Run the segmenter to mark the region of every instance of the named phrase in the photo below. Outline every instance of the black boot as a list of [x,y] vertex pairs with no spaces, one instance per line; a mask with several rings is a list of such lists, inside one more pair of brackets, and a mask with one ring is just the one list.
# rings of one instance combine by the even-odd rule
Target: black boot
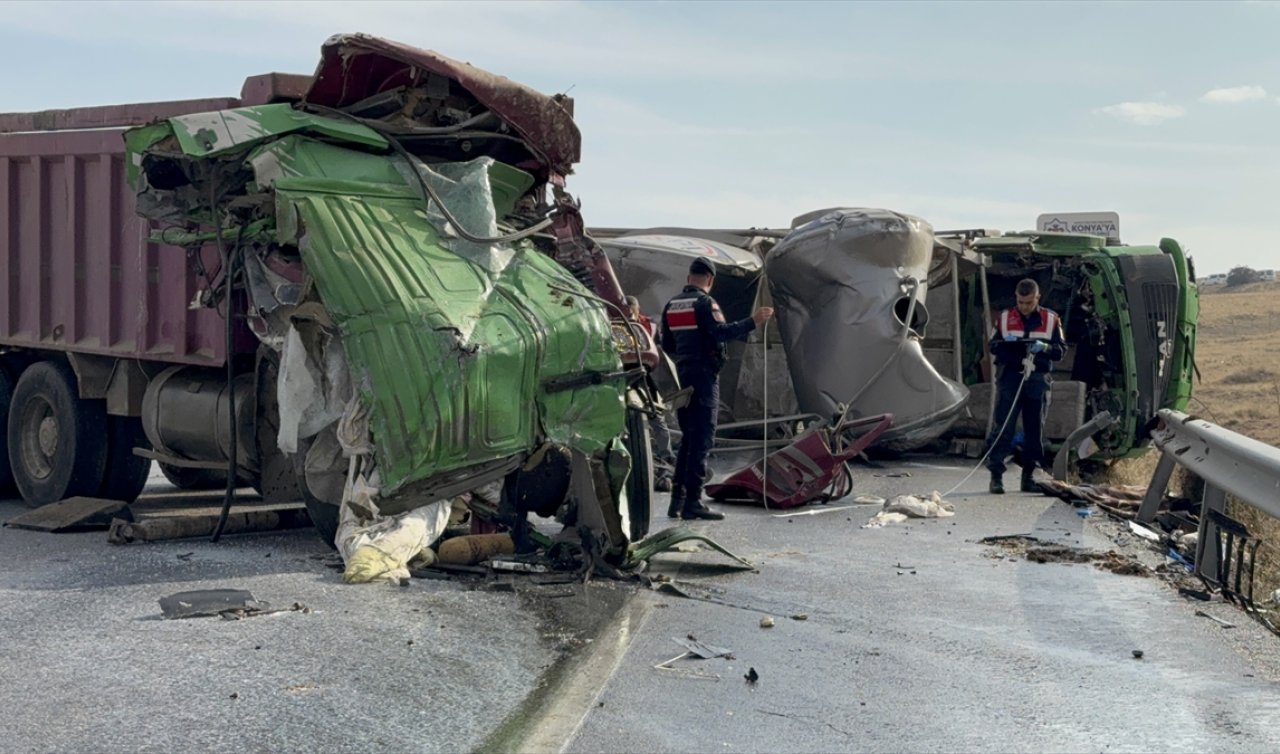
[[1022,492],[1041,492],[1039,485],[1034,481],[1033,474],[1034,469],[1023,469],[1020,488]]
[[992,494],[1004,494],[1005,492],[1001,474],[992,472],[989,487],[989,492]]
[[685,520],[694,520],[698,519],[707,520],[724,520],[725,514],[710,509],[700,502],[691,504],[686,504],[683,511],[682,518]]
[[676,519],[680,518],[684,507],[684,493],[683,489],[679,487],[675,487],[672,492],[668,509],[668,518]]

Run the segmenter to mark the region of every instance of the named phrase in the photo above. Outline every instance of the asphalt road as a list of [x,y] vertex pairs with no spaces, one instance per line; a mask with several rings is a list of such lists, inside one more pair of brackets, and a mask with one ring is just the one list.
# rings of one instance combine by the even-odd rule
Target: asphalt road
[[[651,572],[669,574],[694,600],[613,583],[494,591],[458,581],[414,581],[410,587],[344,586],[313,531],[128,546],[110,546],[101,532],[54,535],[0,528],[0,688],[2,749],[20,751],[571,751],[937,751],[941,750],[1254,751],[1280,749],[1279,641],[1228,605],[1189,603],[1159,579],[1116,575],[1087,565],[1035,564],[998,553],[976,541],[988,535],[1021,533],[1106,550],[1112,527],[1048,498],[1014,494],[1000,498],[959,493],[954,517],[862,530],[876,506],[856,506],[802,517],[734,507],[728,520],[701,527],[758,567],[757,573],[727,570],[723,557],[706,552],[660,555]],[[157,599],[177,591],[238,587],[278,606],[304,602],[311,610],[241,620],[161,620]],[[856,492],[885,495],[950,487],[963,472],[953,462],[932,460],[859,472]],[[733,660],[677,660],[669,671],[653,668],[683,651],[670,639],[688,635],[733,650]],[[1199,608],[1239,624],[1230,630],[1194,614]],[[22,511],[15,503],[0,503],[0,520]],[[666,526],[665,499],[657,505],[656,529]],[[742,678],[753,667],[760,677],[753,685]]]
[[[623,605],[630,591],[612,583],[492,592],[452,581],[416,580],[407,588],[380,585],[342,585],[340,572],[325,565],[331,551],[308,529],[279,534],[229,537],[216,545],[200,540],[121,546],[107,544],[105,533],[51,534],[4,528],[0,537],[0,750],[29,752],[330,751],[452,752],[476,749],[525,716],[538,688]],[[157,599],[177,592],[209,588],[241,588],[278,607],[301,601],[312,610],[231,621],[215,618],[162,620]],[[2,502],[0,521],[26,510],[14,502]],[[162,480],[149,490],[163,495]]]
[[[1118,575],[1087,565],[1008,560],[976,541],[989,535],[1027,533],[1043,539],[1105,550],[1116,546],[1108,534],[1119,529],[1102,520],[1081,518],[1070,506],[1043,496],[963,494],[986,489],[980,474],[954,497],[954,518],[913,521],[880,529],[861,529],[877,507],[862,506],[810,516],[778,517],[759,509],[729,508],[729,519],[704,526],[724,545],[759,565],[758,573],[733,574],[713,567],[723,559],[708,552],[655,560],[654,573],[667,572],[698,601],[650,592],[638,597],[646,616],[565,749],[572,752],[613,751],[1280,751],[1279,640],[1228,604],[1189,602],[1161,579]],[[885,495],[949,489],[964,473],[954,461],[942,460],[859,472],[856,491]],[[671,638],[689,636],[733,651],[734,660],[677,660],[668,671],[653,668],[683,651]],[[1157,566],[1163,560],[1134,543],[1122,548]],[[1194,614],[1198,608],[1239,625],[1229,630]],[[752,667],[760,678],[754,685],[743,678]],[[765,614],[776,620],[774,628],[760,628]],[[907,471],[910,478],[882,476]]]

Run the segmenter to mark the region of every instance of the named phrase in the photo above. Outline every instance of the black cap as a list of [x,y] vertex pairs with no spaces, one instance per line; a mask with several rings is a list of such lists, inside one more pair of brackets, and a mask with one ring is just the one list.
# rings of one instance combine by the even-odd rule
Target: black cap
[[713,264],[705,259],[696,257],[689,267],[689,274],[694,275],[706,275],[715,276],[716,272]]

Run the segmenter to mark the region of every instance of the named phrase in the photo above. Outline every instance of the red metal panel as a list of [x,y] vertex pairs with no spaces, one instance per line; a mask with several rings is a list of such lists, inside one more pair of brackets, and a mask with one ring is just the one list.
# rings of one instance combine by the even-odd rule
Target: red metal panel
[[189,273],[184,249],[147,244],[148,226],[135,213],[135,198],[126,181],[121,129],[36,133],[0,134],[0,293],[0,346],[39,348],[169,362],[214,365],[223,364],[224,320],[210,309],[188,310],[199,282]]

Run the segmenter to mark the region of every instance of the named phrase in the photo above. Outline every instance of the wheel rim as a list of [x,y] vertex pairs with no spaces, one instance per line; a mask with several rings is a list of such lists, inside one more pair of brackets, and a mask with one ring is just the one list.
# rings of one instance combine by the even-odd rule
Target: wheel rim
[[51,404],[46,400],[36,397],[28,401],[22,417],[20,446],[23,463],[28,473],[34,478],[44,480],[52,473],[60,439],[60,429]]

